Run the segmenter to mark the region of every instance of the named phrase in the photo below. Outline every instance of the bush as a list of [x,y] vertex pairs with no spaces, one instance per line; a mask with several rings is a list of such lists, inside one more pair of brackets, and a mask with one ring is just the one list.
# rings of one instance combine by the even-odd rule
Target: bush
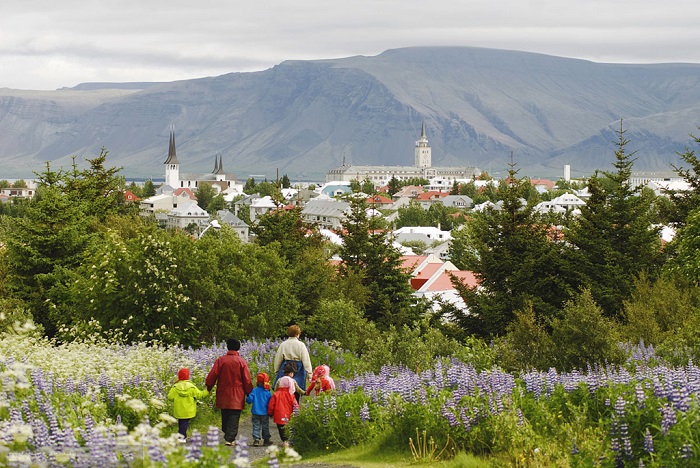
[[602,310],[593,300],[590,290],[586,289],[575,299],[566,303],[563,312],[563,317],[554,319],[552,323],[552,340],[554,344],[554,354],[558,371],[566,370],[581,369],[589,365],[609,363],[622,363],[624,356],[619,344],[618,326],[615,322],[604,317]]
[[552,365],[552,351],[553,343],[543,325],[537,321],[531,304],[523,310],[516,312],[516,319],[507,327],[507,334],[494,344],[500,359],[499,363],[503,368],[513,371],[524,369],[533,368],[542,370],[547,369]]

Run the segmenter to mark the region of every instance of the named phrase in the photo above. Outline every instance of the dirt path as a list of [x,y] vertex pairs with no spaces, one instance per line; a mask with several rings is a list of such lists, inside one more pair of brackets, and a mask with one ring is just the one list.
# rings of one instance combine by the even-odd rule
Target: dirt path
[[[251,445],[253,440],[252,435],[252,420],[250,415],[242,415],[239,425],[239,434],[237,440],[240,440],[243,436],[248,444],[248,454],[251,464],[267,457],[267,451],[268,447],[255,447]],[[350,465],[346,464],[340,465],[335,465],[323,463],[316,463],[306,462],[302,459],[300,462],[292,464],[294,467],[303,468],[359,468],[359,465]],[[270,431],[273,443],[279,447],[281,443],[276,425],[270,421]],[[223,434],[221,440],[223,445]]]

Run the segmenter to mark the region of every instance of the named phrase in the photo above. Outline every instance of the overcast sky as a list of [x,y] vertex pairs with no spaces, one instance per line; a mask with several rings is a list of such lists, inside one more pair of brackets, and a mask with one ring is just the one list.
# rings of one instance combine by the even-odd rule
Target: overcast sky
[[3,0],[0,10],[0,87],[23,89],[55,89],[85,82],[169,81],[219,75],[230,72],[264,70],[287,59],[317,59],[378,54],[390,48],[439,45],[470,46],[527,51],[605,62],[636,63],[700,62],[700,3],[696,0],[486,0],[478,2],[459,0],[347,0],[341,3],[330,0],[204,0],[194,1],[172,0]]

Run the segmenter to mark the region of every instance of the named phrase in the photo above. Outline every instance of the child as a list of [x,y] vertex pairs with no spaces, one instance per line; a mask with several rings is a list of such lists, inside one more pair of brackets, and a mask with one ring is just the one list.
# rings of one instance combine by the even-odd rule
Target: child
[[326,365],[318,365],[313,373],[309,387],[305,393],[310,396],[312,391],[315,390],[315,396],[318,396],[320,392],[329,392],[335,390],[335,385],[334,380],[329,376],[330,368]]
[[283,376],[278,381],[278,387],[270,400],[268,407],[268,413],[273,419],[277,426],[284,447],[288,446],[287,437],[285,428],[290,419],[295,408],[299,407],[294,397],[295,389],[294,380],[288,376]]
[[173,416],[178,419],[179,432],[183,437],[183,442],[187,437],[187,433],[189,422],[196,414],[196,399],[200,399],[210,394],[206,389],[200,390],[189,380],[190,376],[189,368],[181,368],[177,373],[178,382],[173,385],[168,394],[168,399],[174,401]]
[[[252,404],[251,408],[253,429],[252,428],[253,441],[252,446],[272,445],[269,426],[268,405],[272,396],[270,389],[269,377],[266,373],[262,372],[257,374],[257,386],[247,397],[245,401]],[[262,440],[261,437],[261,430],[262,432]]]
[[[301,395],[306,392],[299,386],[299,384],[295,378],[295,374],[297,373],[297,367],[292,363],[286,363],[282,370],[283,376],[287,376],[291,378],[294,382],[294,390],[293,394],[295,399],[297,403],[299,403]],[[279,387],[279,381],[282,379],[278,379],[275,385],[275,392]]]

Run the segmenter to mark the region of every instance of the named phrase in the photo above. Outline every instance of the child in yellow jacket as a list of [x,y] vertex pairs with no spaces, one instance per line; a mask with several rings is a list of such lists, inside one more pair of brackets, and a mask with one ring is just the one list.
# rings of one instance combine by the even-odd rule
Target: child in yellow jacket
[[206,389],[200,390],[189,380],[190,374],[189,369],[183,368],[178,371],[178,382],[173,385],[168,394],[168,399],[174,401],[173,416],[178,419],[179,432],[186,440],[189,421],[196,416],[196,399],[200,399],[210,394]]

